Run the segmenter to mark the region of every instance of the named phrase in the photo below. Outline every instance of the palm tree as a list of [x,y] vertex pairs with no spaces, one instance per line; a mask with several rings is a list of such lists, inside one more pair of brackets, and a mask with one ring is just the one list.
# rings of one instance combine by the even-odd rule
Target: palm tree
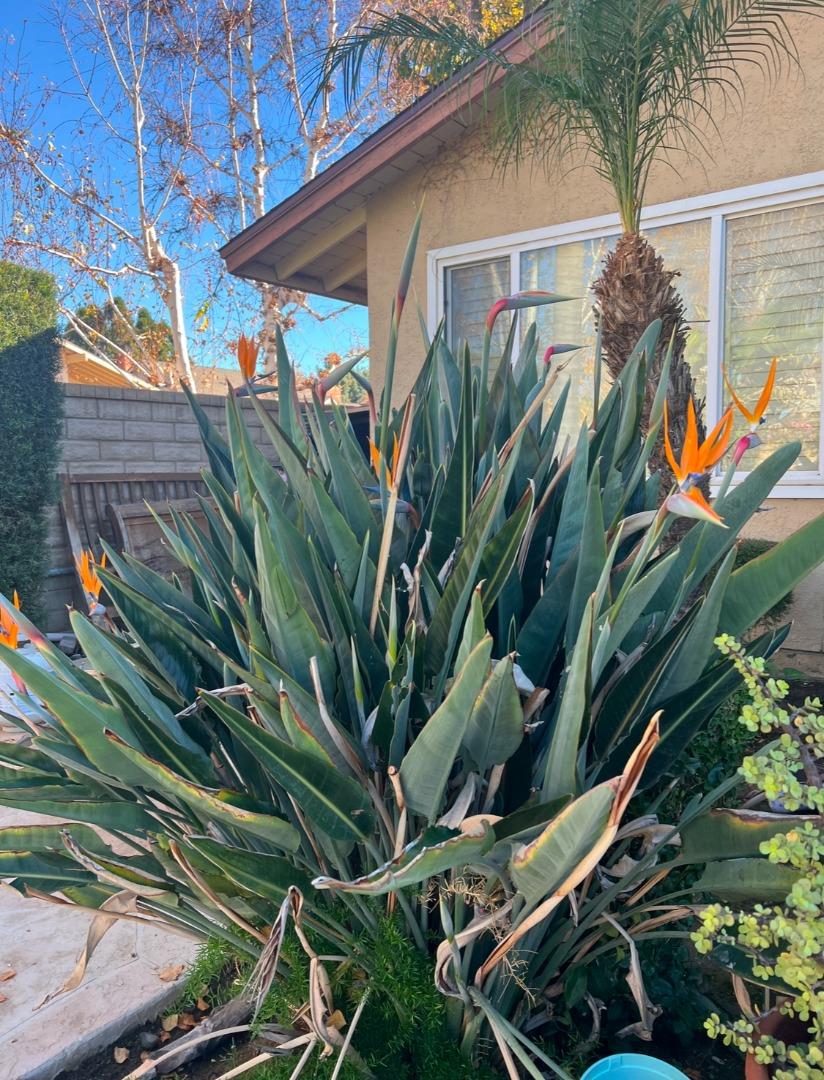
[[[644,329],[657,317],[663,321],[662,343],[649,368],[647,416],[667,345],[674,341],[668,395],[676,445],[682,443],[687,400],[695,397],[693,378],[683,353],[688,329],[682,300],[673,284],[678,272],[668,269],[640,230],[641,209],[652,165],[671,153],[703,147],[706,129],[712,127],[711,107],[721,100],[740,96],[743,64],[758,65],[769,77],[797,60],[788,17],[796,13],[822,13],[824,0],[549,0],[524,20],[521,31],[536,46],[525,51],[528,58],[512,62],[511,53],[458,22],[417,13],[379,14],[338,42],[326,57],[324,80],[341,71],[344,93],[351,98],[366,66],[398,63],[442,71],[444,62],[484,64],[489,96],[496,98],[492,131],[500,167],[536,159],[548,165],[579,153],[614,189],[623,231],[594,286],[603,353],[613,376],[617,376]],[[668,488],[672,478],[661,447],[650,464]],[[700,421],[703,403],[694,401]]]

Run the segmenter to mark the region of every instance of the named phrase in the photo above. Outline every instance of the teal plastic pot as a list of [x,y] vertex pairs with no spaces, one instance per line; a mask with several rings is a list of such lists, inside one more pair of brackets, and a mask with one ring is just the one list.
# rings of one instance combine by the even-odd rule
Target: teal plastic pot
[[690,1080],[683,1072],[667,1063],[645,1055],[635,1054],[620,1054],[604,1059],[590,1067],[581,1080]]

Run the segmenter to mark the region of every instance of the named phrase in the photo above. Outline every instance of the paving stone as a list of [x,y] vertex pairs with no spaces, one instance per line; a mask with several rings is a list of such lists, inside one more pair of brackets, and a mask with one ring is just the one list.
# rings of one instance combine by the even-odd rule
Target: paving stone
[[[180,983],[165,983],[158,976],[171,965],[192,962],[197,948],[195,941],[154,926],[142,926],[124,921],[115,924],[101,941],[89,964],[84,981],[79,987],[43,1005],[45,997],[57,989],[70,974],[86,939],[91,916],[86,912],[59,908],[39,900],[26,899],[8,885],[0,883],[0,969],[13,969],[17,974],[2,985],[7,999],[0,1007],[0,1080],[52,1080],[64,1069],[78,1066],[82,1060],[160,1013],[179,993]],[[0,827],[51,820],[0,807]]]

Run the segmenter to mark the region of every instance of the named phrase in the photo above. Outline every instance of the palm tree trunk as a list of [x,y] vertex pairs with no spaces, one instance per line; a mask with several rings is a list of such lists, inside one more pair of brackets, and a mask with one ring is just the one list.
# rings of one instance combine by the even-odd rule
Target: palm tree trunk
[[[641,429],[646,434],[651,409],[665,356],[671,339],[673,350],[667,395],[672,443],[678,453],[683,444],[689,398],[694,401],[700,440],[706,436],[703,420],[704,401],[696,398],[693,377],[685,358],[685,346],[688,329],[683,300],[672,283],[680,272],[666,269],[662,258],[641,234],[632,233],[621,235],[614,249],[605,257],[601,274],[592,287],[596,298],[595,316],[602,335],[602,354],[612,377],[617,378],[642,334],[655,319],[662,319],[662,329],[655,355],[648,361],[647,386]],[[661,436],[653,449],[649,464],[650,471],[660,476],[660,499],[664,498],[675,481],[667,462]]]

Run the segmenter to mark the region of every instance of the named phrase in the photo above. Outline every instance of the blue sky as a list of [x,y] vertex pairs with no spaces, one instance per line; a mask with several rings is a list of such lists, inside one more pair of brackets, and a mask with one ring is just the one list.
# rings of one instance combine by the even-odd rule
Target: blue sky
[[[48,4],[42,0],[33,0],[25,5],[18,0],[0,0],[0,60],[5,46],[7,56],[16,57],[19,49],[22,67],[28,74],[33,96],[49,85],[68,86],[73,76],[58,30],[50,22]],[[366,308],[351,306],[332,319],[320,323],[307,314],[299,314],[297,325],[286,337],[292,358],[302,370],[310,373],[329,352],[344,354],[354,348],[365,348],[368,340]],[[41,133],[52,132],[57,144],[70,150],[81,119],[86,111],[86,103],[81,97],[58,93],[53,95],[42,115]],[[233,361],[211,334],[192,336],[190,347],[195,362],[231,366]],[[295,169],[287,164],[274,178],[270,191],[270,205],[286,197],[300,185]],[[190,322],[202,303],[206,287],[191,270],[189,279],[184,277],[187,313]],[[210,316],[212,324],[233,323],[229,303],[221,303],[221,291],[218,287]],[[323,315],[342,307],[339,302],[312,297],[312,307]],[[139,297],[132,294],[129,301],[135,304],[141,299],[157,316],[164,317],[162,307],[149,296]],[[101,155],[100,170],[117,170],[118,166],[105,153]],[[271,112],[273,118],[285,115],[281,103],[273,100]],[[219,238],[201,235],[198,242],[219,246]]]

